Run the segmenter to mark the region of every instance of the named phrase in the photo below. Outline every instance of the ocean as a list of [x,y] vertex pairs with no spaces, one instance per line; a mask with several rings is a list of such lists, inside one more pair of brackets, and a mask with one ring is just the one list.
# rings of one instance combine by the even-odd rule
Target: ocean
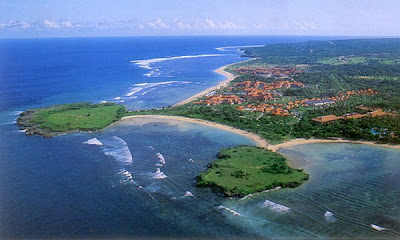
[[[0,45],[0,236],[4,238],[104,238],[132,237],[237,237],[305,238],[364,237],[398,237],[400,214],[396,184],[400,177],[396,172],[399,150],[347,144],[307,145],[282,149],[293,165],[303,168],[312,176],[302,187],[259,194],[244,200],[223,198],[207,189],[195,188],[195,177],[213,160],[220,149],[237,145],[250,145],[255,144],[246,137],[199,124],[157,120],[139,123],[124,121],[97,133],[75,133],[48,139],[37,136],[28,136],[19,131],[14,121],[20,112],[30,108],[50,106],[56,104],[86,101],[95,103],[104,101],[122,103],[129,111],[170,106],[222,81],[224,77],[215,73],[215,69],[224,65],[245,60],[237,46],[246,46],[332,38],[311,37],[142,37],[33,39],[1,39]],[[389,228],[383,231],[374,230],[369,224]],[[237,217],[230,210],[240,213]],[[333,215],[323,216],[328,211]]]

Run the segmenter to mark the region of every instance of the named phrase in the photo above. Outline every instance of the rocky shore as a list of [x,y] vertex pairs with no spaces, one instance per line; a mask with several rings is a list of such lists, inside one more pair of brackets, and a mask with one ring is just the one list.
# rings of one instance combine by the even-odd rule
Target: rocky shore
[[54,132],[46,129],[40,128],[40,125],[33,122],[32,119],[34,115],[37,112],[34,110],[28,110],[26,111],[21,113],[19,117],[17,119],[17,124],[19,127],[19,129],[24,131],[28,135],[40,135],[46,138],[48,138],[63,134],[65,133],[61,132]]

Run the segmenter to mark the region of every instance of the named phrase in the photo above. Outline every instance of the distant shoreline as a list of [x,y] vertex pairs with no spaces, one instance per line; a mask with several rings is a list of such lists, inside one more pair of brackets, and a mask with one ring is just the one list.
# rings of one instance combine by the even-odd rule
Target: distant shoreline
[[137,118],[154,118],[159,119],[174,120],[193,123],[201,124],[212,127],[224,130],[247,137],[248,138],[255,142],[257,146],[264,148],[268,148],[269,144],[267,140],[256,134],[243,130],[232,127],[225,125],[209,121],[200,119],[190,118],[177,116],[161,115],[135,115],[133,116],[127,116],[122,118],[119,122],[128,121],[126,120]]
[[150,118],[157,119],[174,120],[193,123],[200,124],[224,130],[247,137],[248,138],[255,142],[257,146],[267,149],[271,151],[276,152],[283,148],[294,146],[307,144],[324,143],[339,143],[360,144],[372,146],[384,147],[396,149],[400,149],[400,145],[383,143],[382,144],[370,141],[353,140],[341,139],[318,139],[314,138],[310,139],[298,138],[274,145],[269,144],[268,140],[254,133],[222,124],[205,120],[194,118],[183,117],[179,116],[161,115],[134,115],[124,117],[119,121],[114,124],[136,118]]
[[173,105],[173,107],[175,107],[180,106],[197,99],[205,95],[210,92],[218,89],[224,87],[228,86],[231,81],[235,79],[236,75],[233,74],[225,71],[226,68],[230,66],[235,64],[247,62],[256,59],[254,58],[246,60],[226,65],[225,65],[213,71],[215,72],[226,77],[226,79],[218,84],[218,85],[208,88],[184,100]]
[[360,144],[374,146],[386,147],[396,149],[400,149],[400,145],[391,144],[383,143],[381,144],[370,141],[353,140],[339,139],[310,139],[298,138],[286,142],[274,145],[269,145],[268,149],[275,152],[283,148],[300,145],[306,144],[321,143],[343,143]]

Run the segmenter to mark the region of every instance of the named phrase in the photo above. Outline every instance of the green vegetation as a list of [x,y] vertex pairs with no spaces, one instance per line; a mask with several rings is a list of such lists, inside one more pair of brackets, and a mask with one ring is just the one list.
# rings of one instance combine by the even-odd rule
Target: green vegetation
[[125,109],[123,106],[111,103],[98,104],[84,103],[77,103],[73,104],[69,104],[59,105],[47,108],[35,109],[22,113],[18,120],[18,124],[26,129],[29,134],[38,134],[46,136],[50,136],[72,131],[94,131],[102,129],[114,122],[120,120],[125,114]]
[[[316,41],[301,43],[267,45],[261,48],[245,48],[246,56],[258,59],[228,66],[231,72],[240,67],[286,67],[302,69],[303,73],[289,74],[278,74],[248,73],[240,75],[226,88],[215,91],[217,95],[236,95],[244,99],[240,101],[242,108],[237,109],[238,105],[219,104],[208,106],[189,103],[182,106],[131,112],[126,112],[124,107],[116,104],[98,104],[82,103],[61,105],[42,109],[27,110],[19,117],[18,124],[30,134],[39,134],[46,137],[72,131],[93,131],[102,129],[126,115],[168,115],[202,119],[227,125],[255,133],[263,137],[273,144],[296,138],[342,138],[375,141],[385,143],[400,143],[400,72],[400,39],[366,39],[362,40]],[[258,147],[242,146],[222,150],[217,159],[209,165],[208,170],[197,177],[197,185],[223,191],[226,196],[240,196],[277,187],[297,187],[310,177],[305,172],[288,167],[283,156]],[[246,98],[243,88],[234,89],[234,83],[244,81],[272,83],[283,79],[300,82],[304,84],[296,87],[273,89],[274,97],[266,101],[255,98]],[[311,120],[317,117],[332,114],[338,116],[349,113],[364,113],[377,108],[392,112],[391,116],[369,117],[354,119],[342,119],[321,124]],[[286,106],[296,101],[302,103],[287,109],[291,113],[286,116],[272,113],[270,109],[261,114],[262,108],[253,108],[258,105]],[[335,105],[314,107],[301,102],[313,98],[329,98],[336,99]],[[347,91],[367,90],[373,89],[374,94],[353,94],[346,98],[339,96]],[[360,105],[365,106],[364,110],[360,109]]]
[[320,41],[311,41],[299,43],[291,43],[267,45],[265,47],[249,48],[244,49],[247,56],[259,58],[252,64],[288,65],[305,64],[310,64],[314,65],[320,63],[320,61],[328,59],[335,59],[342,56],[347,57],[368,57],[390,59],[398,59],[400,55],[400,39],[354,39],[352,40],[342,40]]
[[[264,114],[260,117],[261,112],[240,111],[236,109],[237,105],[200,106],[193,104],[188,104],[184,106],[139,112],[134,114],[153,114],[176,115],[213,121],[252,132],[262,136],[273,144],[299,137],[306,138],[330,138],[337,137],[358,140],[365,140],[394,143],[400,143],[400,117],[392,116],[343,120],[321,124],[315,123],[311,119],[320,116],[332,114],[339,116],[344,114],[356,112],[365,113],[356,106],[363,105],[372,109],[380,108],[386,111],[400,112],[400,39],[355,39],[357,40],[324,41],[313,41],[301,43],[267,45],[260,48],[245,48],[246,56],[257,57],[257,60],[231,65],[230,69],[242,67],[279,67],[286,66],[304,69],[304,73],[291,76],[294,80],[305,84],[305,88],[296,88],[280,89],[283,96],[273,100],[264,102],[248,100],[243,105],[251,104],[256,105],[263,103],[285,103],[291,101],[314,98],[334,97],[343,92],[370,89],[377,91],[379,95],[367,96],[352,96],[349,100],[337,101],[335,105],[324,107],[299,107],[291,110],[292,116],[274,116],[270,114]],[[275,82],[277,78],[253,74],[242,74],[233,81],[231,86],[237,82],[248,81]],[[227,92],[232,92],[232,90],[219,90],[218,95]]]
[[211,187],[217,190],[222,190],[226,196],[242,196],[253,193],[278,187],[297,187],[310,177],[300,169],[294,169],[288,166],[285,159],[282,155],[272,152],[262,148],[249,146],[240,146],[222,150],[218,155],[218,159],[209,164],[208,169],[197,177],[197,186],[204,187]]
[[345,102],[340,102],[337,104],[329,107],[323,108],[308,109],[302,112],[302,118],[293,128],[292,136],[296,137],[307,138],[313,137],[322,138],[342,138],[373,141],[385,143],[394,143],[399,144],[400,140],[398,136],[400,136],[400,124],[399,117],[393,116],[384,116],[371,118],[367,117],[358,119],[340,120],[328,123],[321,124],[311,121],[311,119],[319,116],[330,115],[340,116],[344,114],[353,112],[364,113],[368,111],[358,109],[355,107],[363,103],[367,103],[371,107],[378,107],[387,106],[379,97],[373,96],[375,97],[354,97]]
[[191,104],[187,104],[183,106],[169,108],[148,110],[144,110],[136,112],[130,112],[129,115],[160,115],[183,116],[185,117],[202,119],[219,123],[241,129],[258,134],[268,140],[273,144],[292,139],[295,137],[292,134],[293,128],[298,121],[298,120],[293,117],[273,116],[265,116],[256,121],[256,118],[261,114],[259,113],[243,112],[236,109],[235,106],[230,105],[210,106],[202,106]]

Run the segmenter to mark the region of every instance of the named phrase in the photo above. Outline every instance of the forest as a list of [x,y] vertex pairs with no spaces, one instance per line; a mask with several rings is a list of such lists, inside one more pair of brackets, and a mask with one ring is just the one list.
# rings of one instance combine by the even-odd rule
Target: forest
[[[275,44],[262,47],[244,49],[246,57],[253,57],[257,59],[229,66],[229,71],[242,67],[294,67],[303,69],[303,73],[292,76],[294,80],[306,85],[302,88],[289,88],[280,90],[283,95],[281,99],[273,99],[273,103],[312,98],[334,97],[346,91],[372,89],[379,93],[371,96],[355,95],[345,100],[337,101],[335,105],[324,107],[302,107],[292,110],[292,116],[276,116],[269,114],[259,117],[259,113],[247,112],[237,110],[234,105],[201,106],[190,103],[182,106],[139,112],[139,114],[155,114],[176,115],[213,121],[256,133],[273,143],[277,143],[295,138],[344,138],[356,140],[366,140],[384,142],[399,143],[400,129],[400,118],[396,116],[387,116],[346,120],[342,119],[337,121],[321,124],[315,122],[310,119],[320,116],[332,114],[338,116],[352,112],[364,113],[357,106],[362,105],[371,109],[379,108],[385,111],[400,112],[400,39],[353,39],[351,40],[314,41],[300,43]],[[276,78],[252,74],[244,74],[236,77],[232,84],[243,81],[253,81],[274,82]],[[227,90],[219,90],[223,93]]]

